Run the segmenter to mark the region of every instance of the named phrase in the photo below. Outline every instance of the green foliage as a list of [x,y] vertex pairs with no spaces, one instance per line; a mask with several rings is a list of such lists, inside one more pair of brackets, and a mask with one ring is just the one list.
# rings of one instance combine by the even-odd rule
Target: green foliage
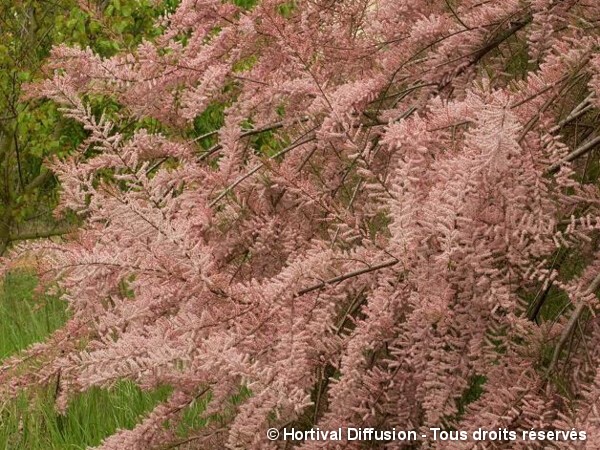
[[256,63],[258,59],[256,55],[250,55],[249,57],[243,58],[235,63],[231,69],[235,72],[243,72],[248,70],[252,68]]
[[[130,381],[120,381],[110,389],[93,388],[76,396],[70,401],[65,415],[58,414],[54,406],[56,388],[55,384],[22,394],[17,399],[0,404],[0,447],[13,450],[82,449],[100,444],[102,440],[120,428],[131,429],[138,423],[142,416],[168,397],[172,390],[169,386],[163,386],[149,392],[143,391]],[[0,360],[17,353],[32,344],[42,340],[65,323],[68,317],[65,303],[58,298],[35,293],[38,279],[28,270],[17,270],[8,274],[0,287]],[[208,421],[222,421],[220,416],[212,416],[209,420],[200,416],[210,397],[203,397],[186,408],[182,422],[178,425],[177,434],[184,441],[196,430],[206,425]],[[251,392],[242,386],[239,393],[231,398],[232,408],[251,396]]]
[[[15,2],[0,0],[0,112],[0,216],[0,255],[10,243],[32,236],[59,234],[73,225],[71,220],[58,224],[51,214],[58,200],[57,183],[51,173],[44,168],[44,161],[53,156],[61,157],[73,151],[88,135],[78,123],[63,117],[55,104],[49,101],[30,101],[23,97],[23,89],[28,83],[37,81],[45,77],[42,67],[53,45],[60,44],[90,48],[101,56],[110,56],[120,51],[132,49],[146,39],[152,40],[163,31],[154,25],[157,18],[177,5],[178,0],[168,0],[158,7],[152,0],[119,0],[80,2],[73,0],[60,0],[53,2],[26,0]],[[88,99],[94,111],[108,113],[112,120],[118,117],[121,106],[101,96]],[[137,129],[137,124],[130,124],[129,133]]]
[[[221,103],[211,103],[203,112],[203,113],[195,118],[193,124],[193,130],[191,138],[196,138],[214,132],[222,127],[224,123],[224,113],[225,105]],[[200,140],[200,144],[206,149],[207,149],[216,144],[217,140],[216,136],[212,135]]]
[[279,152],[287,145],[289,145],[289,141],[283,141],[279,138],[277,138],[277,134],[273,131],[267,131],[251,137],[250,142],[251,147],[254,149],[256,154],[260,156],[264,156],[270,158],[277,154]]
[[233,3],[238,6],[242,8],[247,10],[252,8],[256,5],[257,1],[258,0],[233,0]]
[[71,46],[89,47],[102,56],[111,56],[122,50],[132,49],[146,39],[154,38],[162,33],[162,28],[154,26],[156,19],[166,11],[173,8],[172,2],[166,2],[160,7],[150,0],[112,0],[104,3],[104,7],[91,3],[89,10],[83,10],[76,5],[72,5],[68,15],[63,17],[57,17],[55,23],[55,42]]
[[369,234],[373,240],[377,235],[384,234],[388,233],[388,227],[391,221],[389,214],[385,211],[378,212],[367,224]]
[[469,385],[468,387],[457,400],[457,408],[459,416],[463,416],[468,405],[479,399],[484,390],[486,380],[485,376],[475,374],[469,381]]
[[548,293],[546,298],[540,310],[539,316],[541,321],[554,320],[563,313],[570,303],[569,296],[563,291],[552,287]]
[[26,271],[20,270],[8,274],[1,286],[0,297],[0,358],[4,358],[19,351],[36,342],[40,341],[53,331],[63,325],[67,317],[64,302],[52,297],[34,296],[34,290],[37,284],[36,277]]
[[[1,0],[0,5],[0,77],[0,158],[0,249],[1,255],[11,238],[14,226],[38,210],[41,203],[51,203],[52,178],[48,176],[40,176],[42,159],[48,155],[48,143],[44,136],[54,136],[53,141],[57,141],[57,137],[53,134],[57,127],[52,117],[55,107],[46,105],[45,116],[42,120],[38,111],[31,107],[30,103],[21,99],[21,86],[35,78],[52,43],[51,34],[48,30],[55,14],[65,14],[64,4],[51,6],[34,1],[12,2]],[[57,144],[52,148],[57,151]]]
[[[59,415],[54,408],[55,386],[37,390],[0,405],[0,448],[30,450],[63,449],[80,449],[99,444],[103,438],[115,432],[116,428],[132,428],[143,414],[148,412],[159,402],[165,400],[171,391],[170,387],[162,387],[150,392],[143,391],[130,382],[119,382],[111,390],[95,388],[77,396],[70,402],[66,415]],[[0,359],[5,358],[39,341],[64,324],[68,316],[65,303],[57,298],[33,293],[37,283],[36,277],[26,270],[19,270],[8,274],[0,288]]]
[[130,382],[121,382],[109,390],[95,388],[77,396],[69,405],[67,414],[63,416],[57,413],[53,406],[54,392],[52,387],[28,396],[22,395],[16,400],[4,406],[0,415],[0,421],[3,425],[0,429],[0,446],[4,448],[28,450],[63,449],[84,449],[90,446],[99,444],[104,438],[113,433],[119,428],[132,428],[139,420],[141,416],[151,410],[157,403],[166,399],[170,388],[162,388],[149,393],[142,391]]
[[278,11],[283,17],[288,18],[292,16],[292,15],[295,11],[297,6],[294,0],[293,0],[282,4],[278,6]]
[[528,73],[532,68],[528,51],[528,47],[524,41],[514,38],[514,42],[510,42],[506,51],[510,52],[510,58],[507,59],[506,72],[515,79],[522,79],[526,77]]

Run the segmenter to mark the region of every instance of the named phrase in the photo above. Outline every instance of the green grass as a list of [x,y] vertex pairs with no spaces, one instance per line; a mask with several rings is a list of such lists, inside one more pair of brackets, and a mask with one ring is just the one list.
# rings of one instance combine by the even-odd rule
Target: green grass
[[[96,445],[119,428],[132,428],[140,419],[142,415],[150,410],[159,402],[167,398],[171,388],[165,387],[152,392],[143,392],[132,383],[123,381],[110,390],[95,388],[77,396],[70,402],[66,415],[59,415],[54,408],[54,390],[52,386],[24,394],[15,400],[0,403],[0,449],[22,450],[82,449]],[[63,324],[67,318],[66,305],[60,299],[35,294],[36,278],[25,270],[9,273],[0,286],[0,360],[42,339]]]
[[36,278],[25,270],[20,270],[8,274],[1,284],[0,299],[0,360],[21,350],[33,343],[39,341],[61,326],[68,319],[64,302],[56,298],[34,295],[34,290],[37,284]]

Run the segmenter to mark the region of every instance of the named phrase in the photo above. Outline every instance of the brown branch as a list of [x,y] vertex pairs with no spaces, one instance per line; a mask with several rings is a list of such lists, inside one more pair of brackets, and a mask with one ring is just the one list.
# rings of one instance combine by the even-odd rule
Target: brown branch
[[321,289],[329,285],[341,282],[354,277],[378,270],[396,265],[400,261],[395,258],[383,262],[376,265],[337,276],[321,282],[306,288],[302,289],[296,293],[296,297]]
[[547,169],[546,174],[553,174],[559,171],[562,166],[568,162],[571,162],[581,156],[593,149],[596,145],[600,143],[600,135],[591,139],[566,156],[566,157],[559,161],[553,164]]
[[[209,205],[211,207],[215,206],[215,205],[238,185],[251,176],[263,167],[265,166],[265,162],[261,162],[249,171],[237,179],[230,185],[223,190]],[[298,140],[287,147],[268,158],[270,160],[277,158],[294,149],[315,139],[315,135],[314,132],[310,132],[305,138]]]
[[[246,130],[244,130],[240,137],[245,137],[254,135],[278,129],[284,126],[284,122],[278,122],[273,124],[265,126],[261,128]],[[211,137],[219,133],[219,128],[218,130],[214,130],[206,133],[193,139],[191,142],[196,142],[206,138]]]
[[60,236],[68,234],[74,232],[77,228],[72,225],[64,225],[66,226],[55,227],[48,229],[25,232],[10,235],[9,240],[10,242],[19,241],[37,239],[47,238],[55,236]]
[[[254,129],[246,130],[241,133],[240,138],[247,137],[282,128],[286,124],[283,122],[276,122],[276,123],[259,128]],[[205,159],[209,156],[221,150],[223,146],[220,144],[216,144],[210,148],[199,157],[199,162]],[[218,134],[219,130],[215,130],[204,134],[196,138],[191,142],[194,142]],[[294,123],[302,123],[307,121],[310,119],[308,117],[304,117],[294,121]]]
[[451,78],[442,81],[439,85],[437,91],[440,92],[447,86],[451,84],[453,79],[465,72],[468,68],[474,66],[480,61],[489,53],[512,36],[522,29],[532,21],[532,17],[531,14],[527,14],[524,18],[510,22],[510,27],[503,33],[498,34],[488,43],[479,49],[468,54],[460,56],[450,61],[445,62],[433,68],[435,69],[448,64],[456,62],[464,58],[472,57],[472,59],[462,65],[457,67],[457,70],[453,73]]
[[[562,333],[559,342],[555,348],[551,362],[547,370],[547,375],[550,375],[556,367],[561,353],[578,323],[579,320],[587,308],[587,304],[583,302],[576,307]],[[594,293],[600,286],[600,273],[591,283],[587,289],[587,293]]]
[[445,2],[447,6],[453,15],[460,24],[467,30],[471,30],[472,28],[465,24],[463,20],[459,17],[457,13],[449,1],[450,0],[445,0]]
[[39,174],[30,182],[24,187],[24,194],[30,193],[37,188],[40,187],[48,180],[52,177],[53,173],[49,170],[44,167],[42,167]]
[[555,132],[559,130],[574,120],[578,118],[584,114],[588,111],[593,108],[591,101],[595,94],[590,94],[580,103],[576,106],[566,118],[559,122],[556,126],[552,127],[549,131],[551,132]]

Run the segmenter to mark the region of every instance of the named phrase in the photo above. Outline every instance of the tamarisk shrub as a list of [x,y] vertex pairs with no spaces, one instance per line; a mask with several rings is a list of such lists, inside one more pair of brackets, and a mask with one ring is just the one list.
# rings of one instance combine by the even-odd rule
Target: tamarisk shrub
[[[74,210],[85,224],[64,243],[38,243],[20,249],[38,253],[40,277],[68,300],[72,319],[47,340],[4,362],[0,374],[4,398],[32,385],[58,382],[57,408],[66,409],[70,397],[93,386],[107,387],[124,377],[146,388],[170,384],[174,393],[131,430],[122,430],[104,440],[101,449],[149,449],[185,443],[192,448],[282,449],[284,442],[266,440],[267,427],[335,429],[346,426],[428,431],[431,426],[463,430],[536,429],[586,430],[586,441],[446,442],[390,442],[385,448],[471,449],[600,448],[600,329],[596,291],[600,283],[598,162],[593,150],[600,140],[596,124],[600,78],[599,4],[591,1],[513,0],[498,1],[350,0],[342,2],[261,0],[243,7],[219,0],[183,1],[157,24],[163,34],[131,51],[105,59],[86,49],[55,47],[46,81],[29,87],[29,96],[54,99],[67,117],[82,123],[89,136],[76,153],[51,164],[62,185],[60,210]],[[188,406],[203,401],[205,425],[183,438],[177,428]],[[224,105],[223,124],[200,137],[193,127],[213,105]],[[361,448],[362,442],[309,441],[292,443],[301,448]],[[121,104],[119,114],[98,114],[89,101],[99,95]],[[149,118],[161,124],[160,129],[124,125]]]

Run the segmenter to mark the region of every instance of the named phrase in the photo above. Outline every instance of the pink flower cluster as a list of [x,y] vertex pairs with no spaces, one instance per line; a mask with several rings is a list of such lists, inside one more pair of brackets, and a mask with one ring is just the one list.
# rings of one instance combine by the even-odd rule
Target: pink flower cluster
[[[379,429],[586,429],[588,441],[552,443],[556,448],[600,448],[600,324],[593,314],[598,309],[600,192],[589,172],[596,166],[597,127],[588,121],[597,114],[600,73],[599,6],[593,1],[512,0],[508,1],[350,0],[344,2],[260,0],[248,10],[222,0],[183,0],[173,14],[163,18],[164,35],[127,53],[104,59],[89,50],[56,47],[48,66],[56,75],[30,88],[30,96],[45,96],[61,104],[65,115],[81,123],[89,135],[77,153],[51,163],[62,184],[61,207],[78,212],[85,225],[64,243],[36,243],[43,280],[56,285],[72,311],[72,320],[47,341],[2,364],[0,392],[6,394],[60,377],[58,404],[63,409],[77,392],[129,378],[145,388],[169,384],[175,393],[132,430],[120,431],[103,442],[102,449],[147,449],[178,442],[177,425],[188,405],[205,400],[206,427],[191,432],[194,448],[263,449],[284,447],[265,438],[269,427],[373,427]],[[194,119],[212,104],[225,104],[224,125],[210,134],[219,140],[208,150],[189,137]],[[428,449],[543,448],[544,442],[455,442],[421,442]],[[87,101],[92,94],[113,97],[122,107],[117,117],[97,116]],[[149,117],[160,121],[163,132],[130,131],[122,124]],[[300,448],[360,448],[361,442],[305,441]],[[544,312],[559,292],[569,302],[551,318]],[[567,274],[560,259],[584,266]],[[255,144],[261,135],[270,141],[267,152]],[[481,380],[481,395],[469,397],[476,380]],[[391,442],[385,448],[409,448],[405,442]]]

